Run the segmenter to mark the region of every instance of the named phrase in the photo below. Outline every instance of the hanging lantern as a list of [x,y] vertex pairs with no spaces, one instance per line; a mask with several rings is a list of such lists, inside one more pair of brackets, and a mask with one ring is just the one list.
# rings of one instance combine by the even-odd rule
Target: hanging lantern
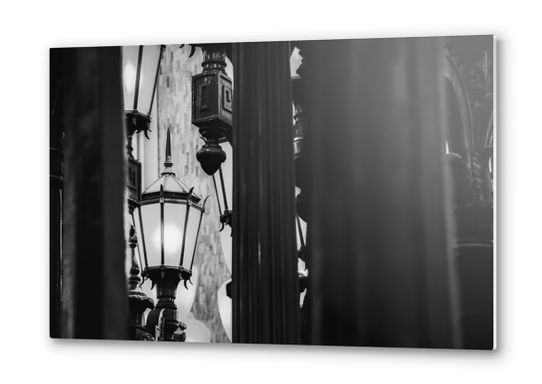
[[232,81],[226,72],[226,54],[229,44],[206,44],[201,46],[204,53],[203,72],[192,77],[192,124],[196,125],[205,143],[197,154],[197,158],[205,172],[209,175],[213,175],[227,158],[219,143],[224,140],[228,140],[231,144],[233,111],[233,86]]

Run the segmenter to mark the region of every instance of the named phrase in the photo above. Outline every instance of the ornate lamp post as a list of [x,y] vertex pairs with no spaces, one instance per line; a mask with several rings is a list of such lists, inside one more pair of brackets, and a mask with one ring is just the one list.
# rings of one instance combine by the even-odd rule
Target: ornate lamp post
[[155,309],[147,316],[147,332],[156,335],[157,340],[172,341],[184,341],[186,336],[184,332],[185,326],[177,320],[177,308],[175,301],[177,286],[181,280],[188,281],[192,274],[193,262],[206,200],[202,202],[200,198],[180,180],[175,175],[172,168],[170,135],[169,128],[167,134],[165,169],[158,180],[153,183],[141,196],[141,205],[134,210],[134,220],[140,241],[144,265],[143,275],[151,279],[153,286],[157,286],[157,297],[158,301]]

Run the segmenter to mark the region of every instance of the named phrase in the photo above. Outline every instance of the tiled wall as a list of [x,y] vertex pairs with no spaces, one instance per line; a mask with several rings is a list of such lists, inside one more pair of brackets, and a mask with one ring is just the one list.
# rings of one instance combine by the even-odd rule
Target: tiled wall
[[195,155],[203,144],[197,128],[191,124],[191,77],[201,72],[202,53],[199,47],[193,56],[189,59],[190,46],[181,48],[177,45],[166,46],[160,72],[157,103],[158,111],[156,118],[158,128],[158,150],[161,166],[164,160],[166,129],[170,128],[172,136],[172,157],[176,174],[187,186],[194,187],[194,191],[203,199],[209,195],[203,220],[194,264],[199,271],[198,285],[192,311],[195,318],[203,322],[211,333],[211,342],[229,342],[220,318],[217,301],[217,292],[221,286],[230,276],[222,255],[219,232],[220,227],[218,209],[212,178],[204,173]]

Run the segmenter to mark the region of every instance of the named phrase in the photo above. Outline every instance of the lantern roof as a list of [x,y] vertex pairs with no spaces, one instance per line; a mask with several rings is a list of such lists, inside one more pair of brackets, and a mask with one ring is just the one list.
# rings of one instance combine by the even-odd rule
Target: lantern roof
[[201,201],[201,197],[194,193],[192,188],[187,187],[175,174],[172,167],[173,165],[171,157],[171,146],[170,131],[168,127],[167,131],[166,152],[166,158],[164,164],[165,168],[161,175],[161,177],[149,186],[142,194],[142,199],[145,200],[145,197],[155,193],[162,194],[171,194],[189,195],[191,200],[196,204]]

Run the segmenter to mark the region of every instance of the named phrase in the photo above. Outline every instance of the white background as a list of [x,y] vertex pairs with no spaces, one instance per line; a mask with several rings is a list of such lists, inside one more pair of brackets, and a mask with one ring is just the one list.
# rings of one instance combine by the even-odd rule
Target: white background
[[[29,382],[90,383],[125,381],[144,383],[152,380],[196,383],[219,382],[325,382],[329,381],[445,383],[474,382],[539,382],[542,376],[540,355],[542,290],[540,180],[541,174],[538,154],[542,128],[539,113],[542,109],[540,10],[532,7],[536,2],[456,1],[361,2],[337,0],[322,2],[310,1],[192,1],[186,6],[183,1],[72,1],[3,2],[0,26],[2,121],[0,132],[2,175],[2,243],[0,257],[0,285],[2,294],[0,380],[5,383]],[[498,211],[499,307],[498,350],[491,352],[265,346],[259,347],[223,345],[144,345],[127,342],[55,341],[48,338],[48,110],[49,48],[63,46],[114,45],[238,41],[388,37],[441,35],[496,34],[498,38],[499,62]]]

